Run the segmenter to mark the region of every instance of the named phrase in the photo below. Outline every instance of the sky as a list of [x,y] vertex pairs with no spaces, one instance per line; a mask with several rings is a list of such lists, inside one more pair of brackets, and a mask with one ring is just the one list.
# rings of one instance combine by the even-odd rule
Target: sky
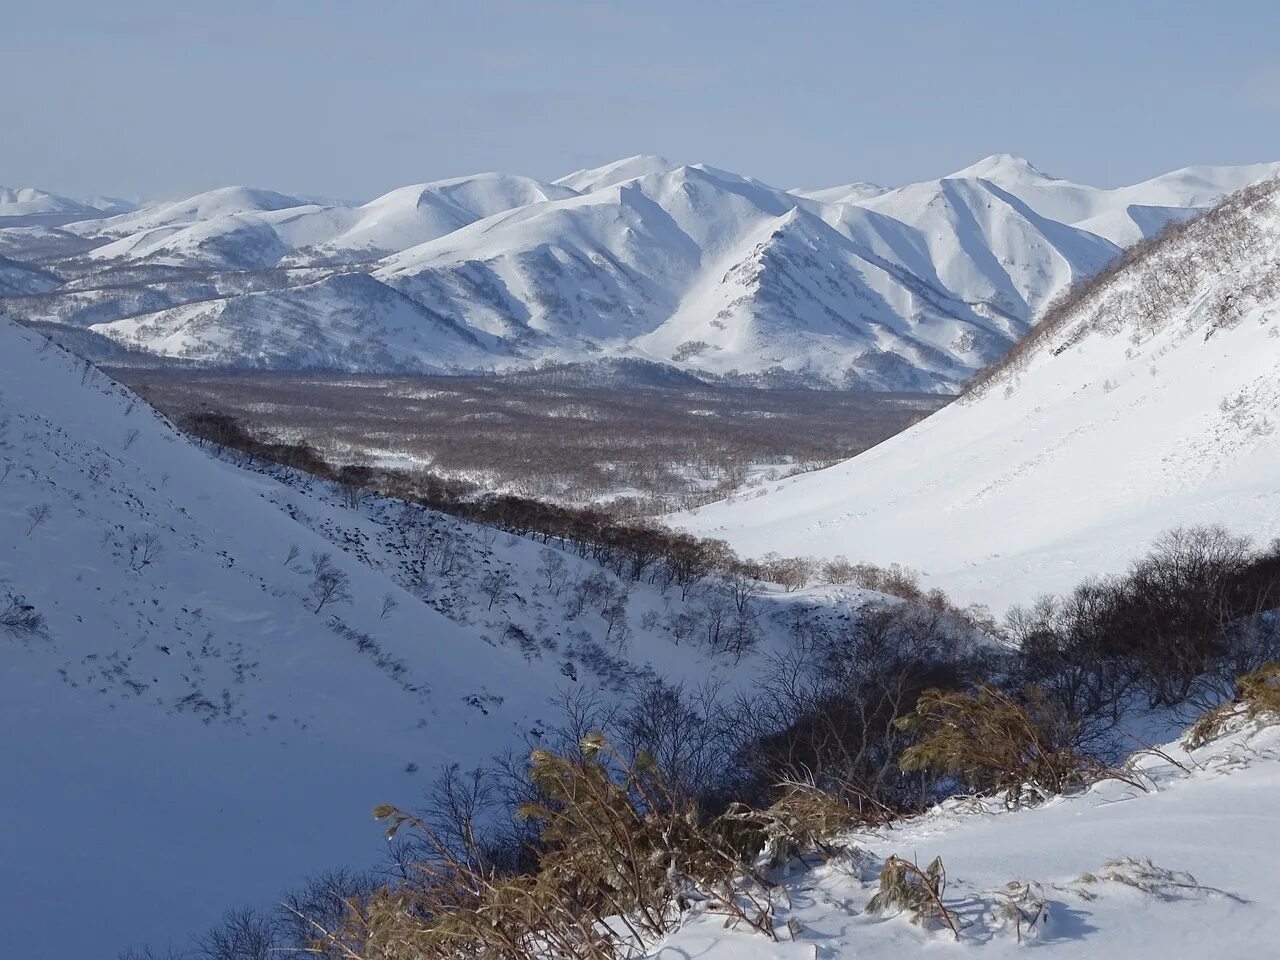
[[1101,186],[1120,185],[1194,163],[1237,163],[1280,160],[1280,3],[1250,0],[1216,3],[1144,0],[857,2],[470,0],[466,2],[166,2],[44,0],[13,4],[0,23],[0,185],[160,199],[234,183],[347,199],[366,199],[399,185],[495,169],[546,179],[636,153],[660,154],[676,162],[705,162],[785,187],[815,187],[861,179],[889,185],[936,177],[998,151],[1025,156],[1046,173]]

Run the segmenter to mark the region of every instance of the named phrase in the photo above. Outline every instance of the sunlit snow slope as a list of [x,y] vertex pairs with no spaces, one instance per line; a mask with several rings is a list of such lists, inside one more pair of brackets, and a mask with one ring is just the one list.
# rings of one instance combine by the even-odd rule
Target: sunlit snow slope
[[1163,530],[1179,524],[1218,523],[1265,540],[1280,531],[1280,209],[1274,179],[1229,203],[1097,284],[1074,306],[1049,316],[1012,361],[972,393],[882,445],[836,467],[779,482],[756,496],[709,505],[672,521],[703,535],[722,537],[749,555],[775,551],[915,565],[960,599],[984,601],[998,608],[1045,591],[1067,589],[1086,575],[1118,570]]

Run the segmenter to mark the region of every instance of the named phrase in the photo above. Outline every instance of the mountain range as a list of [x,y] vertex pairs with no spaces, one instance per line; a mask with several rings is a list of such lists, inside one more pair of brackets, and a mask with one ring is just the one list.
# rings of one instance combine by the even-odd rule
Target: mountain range
[[940,179],[888,189],[857,181],[828,188],[786,190],[706,165],[676,165],[658,157],[637,156],[546,182],[515,175],[485,174],[400,187],[360,206],[234,186],[110,215],[97,207],[88,219],[4,227],[6,203],[66,212],[79,202],[27,190],[0,192],[0,289],[6,311],[21,321],[72,325],[119,344],[171,358],[234,367],[438,372],[512,369],[630,357],[667,364],[703,377],[747,383],[954,392],[974,372],[1002,355],[1058,294],[1107,267],[1124,248],[1204,209],[1223,193],[1278,173],[1280,164],[1188,168],[1123,188],[1101,189],[1050,177],[1020,158],[997,154]]

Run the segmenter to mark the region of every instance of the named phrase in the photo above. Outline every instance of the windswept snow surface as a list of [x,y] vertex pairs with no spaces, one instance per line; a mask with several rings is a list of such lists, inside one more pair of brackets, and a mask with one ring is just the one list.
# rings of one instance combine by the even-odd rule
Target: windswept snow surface
[[[78,223],[40,235],[0,230],[0,254],[47,267],[68,279],[62,288],[12,301],[6,309],[24,321],[95,325],[96,332],[163,354],[230,365],[301,367],[315,362],[315,353],[294,337],[297,316],[306,315],[324,352],[340,347],[339,362],[354,371],[464,368],[483,370],[628,357],[753,383],[953,392],[971,373],[1000,356],[1062,289],[1097,272],[1126,246],[1202,209],[1224,192],[1276,172],[1277,164],[1188,168],[1123,188],[1102,189],[1053,178],[1022,159],[999,153],[942,178],[886,190],[856,181],[828,188],[788,191],[705,164],[677,165],[657,156],[636,156],[546,182],[496,172],[406,186],[358,206],[236,186]],[[338,273],[370,274],[421,306],[421,336],[370,323],[367,344],[346,328],[362,308],[346,297],[318,297],[309,286]],[[272,310],[223,304],[197,308],[200,336],[173,335],[192,315],[179,308],[210,299],[209,287],[231,301],[273,289]],[[474,337],[480,349],[460,358],[455,337],[437,335],[441,322]],[[372,284],[361,287],[374,299],[386,296]]]
[[[1022,957],[1029,948],[1063,960],[1205,960],[1237,955],[1269,956],[1280,939],[1280,830],[1276,829],[1275,795],[1280,788],[1280,726],[1259,730],[1249,725],[1192,752],[1175,742],[1135,762],[1141,788],[1113,780],[1098,784],[1084,793],[1014,813],[991,801],[954,800],[926,815],[877,833],[852,834],[842,839],[846,853],[811,869],[799,869],[783,881],[790,906],[778,910],[779,944],[745,931],[725,931],[720,917],[697,917],[652,954],[658,960],[889,960],[919,956]],[[943,901],[956,915],[960,943],[940,922],[922,928],[903,916],[867,912],[884,859],[894,854],[925,866],[940,855],[948,874]],[[1029,930],[1000,915],[1011,883],[1034,884],[1047,909],[1044,918]]]
[[[286,471],[255,473],[190,442],[134,395],[34,332],[0,317],[0,611],[14,594],[47,618],[43,634],[19,637],[0,628],[0,796],[3,954],[30,960],[113,956],[130,945],[182,943],[234,905],[270,903],[309,873],[328,867],[373,865],[383,850],[369,810],[380,801],[413,806],[442,763],[474,764],[523,741],[557,716],[547,703],[559,690],[590,688],[612,697],[628,681],[647,676],[744,683],[760,666],[751,656],[736,666],[693,643],[674,643],[667,624],[700,601],[644,584],[628,585],[628,637],[609,633],[598,609],[568,612],[570,588],[550,593],[538,569],[542,545],[375,498],[352,510],[326,484]],[[769,594],[758,602],[762,650],[784,641],[786,612],[798,601],[845,613],[866,596],[851,593],[808,596]],[[319,552],[350,578],[351,600],[317,610],[308,567]],[[565,552],[569,585],[595,572],[615,594],[625,585],[596,565]],[[479,585],[489,573],[509,575],[506,593],[490,605]],[[425,549],[450,550],[451,574],[413,559]]]
[[[1275,187],[1250,215],[1258,234],[1244,247],[1201,224],[1122,271],[1039,340],[1024,362],[1007,371],[975,396],[967,396],[879,446],[837,466],[776,483],[752,497],[714,504],[672,518],[672,522],[701,535],[724,538],[745,554],[808,554],[914,565],[963,602],[984,601],[1000,613],[1011,602],[1028,602],[1041,592],[1068,590],[1087,575],[1118,571],[1160,533],[1176,525],[1217,523],[1265,542],[1280,532],[1280,191]],[[1176,276],[1189,256],[1210,266],[1180,295],[1156,288],[1155,302],[1168,307],[1158,316],[1147,303],[1154,278]]]

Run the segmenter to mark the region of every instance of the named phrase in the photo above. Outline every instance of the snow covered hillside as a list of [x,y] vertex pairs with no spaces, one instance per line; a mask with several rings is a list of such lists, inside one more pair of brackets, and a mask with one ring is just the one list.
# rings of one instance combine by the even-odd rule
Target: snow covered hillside
[[[789,907],[777,916],[782,942],[774,943],[759,934],[724,930],[720,917],[696,917],[652,955],[659,960],[843,960],[856,957],[877,960],[928,955],[992,958],[1023,956],[1032,945],[1064,960],[1116,960],[1133,958],[1207,960],[1238,952],[1265,952],[1280,941],[1280,909],[1275,901],[1280,834],[1275,828],[1274,796],[1280,785],[1280,726],[1258,729],[1250,724],[1194,751],[1176,742],[1135,760],[1140,787],[1113,780],[1097,784],[1081,795],[1061,797],[1035,808],[1008,812],[997,802],[958,798],[889,830],[847,835],[837,856],[811,869],[797,870],[784,881]],[[947,875],[942,899],[959,929],[958,938],[939,920],[918,926],[907,916],[867,911],[883,863],[891,854],[925,865],[940,856]]]
[[[361,206],[315,201],[237,186],[36,233],[0,230],[0,254],[50,272],[63,282],[54,290],[11,290],[6,309],[21,320],[89,326],[109,338],[165,355],[228,364],[285,368],[322,364],[350,370],[494,369],[624,356],[754,382],[953,392],[972,372],[999,357],[1059,291],[1105,267],[1124,247],[1209,204],[1222,193],[1276,172],[1278,165],[1189,168],[1120,189],[1101,189],[1052,178],[1017,157],[995,155],[941,179],[886,190],[856,181],[829,188],[788,191],[705,165],[679,166],[657,157],[636,156],[545,183],[522,176],[486,174],[401,187]],[[388,286],[413,302],[417,319],[361,300],[386,301]],[[370,274],[378,283],[314,286],[337,274]],[[309,338],[297,337],[298,316],[307,317]]]
[[751,498],[717,503],[672,519],[675,524],[706,536],[722,537],[747,555],[770,551],[911,564],[964,602],[985,601],[997,609],[1070,587],[1089,574],[1117,571],[1162,531],[1179,524],[1218,523],[1262,541],[1280,534],[1280,238],[1280,181],[1272,179],[1247,190],[1167,240],[1141,251],[1048,317],[968,395],[905,432],[843,464],[772,485]]
[[[129,944],[179,941],[240,903],[269,903],[308,873],[333,866],[371,864],[381,855],[380,832],[367,819],[373,803],[414,801],[441,764],[476,762],[536,734],[557,690],[594,688],[607,697],[644,677],[718,679],[733,685],[754,675],[760,659],[749,652],[739,663],[690,638],[714,614],[729,623],[719,586],[690,593],[620,579],[577,555],[377,497],[346,503],[330,485],[290,471],[254,472],[189,441],[131,393],[29,329],[0,317],[0,611],[26,609],[44,619],[36,633],[0,628],[0,762],[12,789],[0,790],[0,857],[7,881],[0,912],[6,954],[34,960],[113,956]],[[856,591],[785,595],[765,591],[744,623],[763,652],[784,641],[787,614],[802,604],[841,614],[867,598]]]

